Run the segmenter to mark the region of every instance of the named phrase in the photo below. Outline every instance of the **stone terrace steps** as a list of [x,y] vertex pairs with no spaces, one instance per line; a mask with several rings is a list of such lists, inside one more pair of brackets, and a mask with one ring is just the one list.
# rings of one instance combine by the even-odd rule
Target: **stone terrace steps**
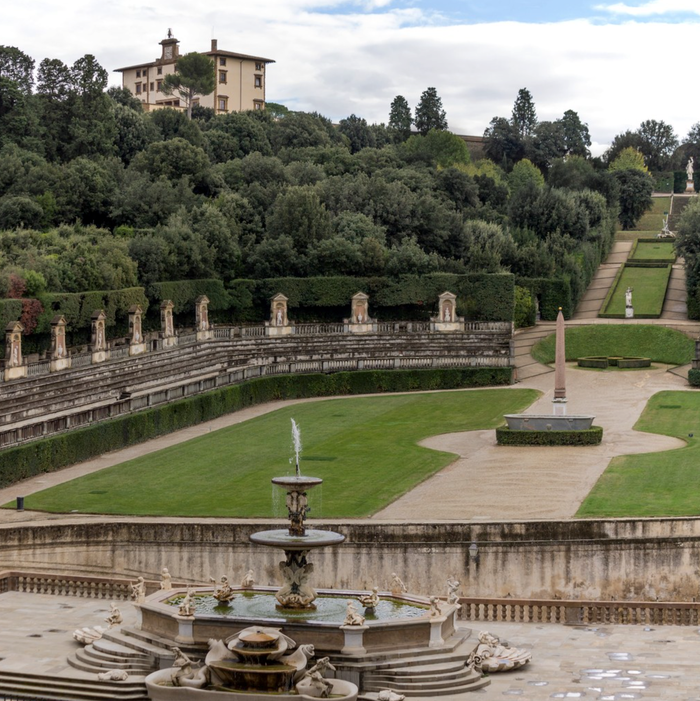
[[516,331],[514,338],[514,362],[516,370],[516,380],[521,381],[539,375],[553,372],[553,368],[539,363],[532,358],[531,353],[532,348],[538,341],[555,332],[556,328],[555,322],[539,322],[536,326]]
[[672,267],[661,316],[662,319],[675,320],[687,320],[688,316],[687,303],[686,275],[684,264],[676,262]]
[[669,228],[672,232],[676,232],[681,215],[686,206],[691,203],[696,195],[673,194],[671,209],[669,216],[669,223],[668,221]]
[[104,682],[96,680],[96,675],[85,674],[84,679],[74,676],[64,678],[53,675],[36,675],[24,672],[15,673],[0,670],[0,694],[15,699],[25,698],[53,701],[149,701],[143,677],[131,677],[123,682]]

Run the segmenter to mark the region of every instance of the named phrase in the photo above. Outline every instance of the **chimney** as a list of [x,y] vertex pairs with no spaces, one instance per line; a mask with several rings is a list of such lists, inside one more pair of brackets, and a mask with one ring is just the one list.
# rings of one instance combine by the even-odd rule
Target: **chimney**
[[218,42],[216,39],[212,39],[211,42],[211,51],[213,52],[217,51],[218,47]]

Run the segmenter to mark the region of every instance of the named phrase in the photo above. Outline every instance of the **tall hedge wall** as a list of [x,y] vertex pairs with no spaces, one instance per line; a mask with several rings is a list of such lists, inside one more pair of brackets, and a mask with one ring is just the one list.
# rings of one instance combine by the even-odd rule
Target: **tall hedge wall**
[[215,279],[200,279],[192,280],[171,281],[151,284],[148,289],[148,295],[155,305],[159,306],[161,302],[168,299],[174,303],[174,313],[194,312],[194,303],[199,296],[206,295],[209,300],[209,309],[214,310],[228,309],[231,303],[230,298],[221,280]]
[[0,302],[0,342],[4,342],[4,331],[9,323],[20,319],[22,312],[22,301],[17,299],[2,299]]
[[517,276],[516,281],[517,285],[528,289],[533,297],[539,298],[540,315],[542,320],[552,321],[556,320],[559,307],[561,307],[565,318],[569,319],[573,313],[573,302],[571,288],[569,281],[561,278],[529,278]]
[[512,368],[462,368],[452,369],[365,371],[319,374],[274,376],[251,380],[243,384],[226,387],[159,407],[93,425],[89,427],[32,442],[18,447],[0,450],[0,488],[38,474],[53,471],[107,452],[135,444],[251,406],[275,400],[308,397],[491,386],[509,384],[512,379]]

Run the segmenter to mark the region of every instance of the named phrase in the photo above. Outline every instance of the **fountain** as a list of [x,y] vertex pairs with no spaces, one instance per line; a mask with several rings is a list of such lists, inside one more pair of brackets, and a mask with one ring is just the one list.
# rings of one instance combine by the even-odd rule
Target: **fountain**
[[[444,648],[461,644],[469,632],[456,633],[457,603],[438,604],[428,599],[399,592],[366,592],[335,590],[315,591],[310,582],[313,566],[306,558],[313,549],[341,544],[346,538],[336,532],[307,528],[308,491],[322,483],[322,479],[303,475],[300,468],[301,440],[297,424],[292,420],[295,469],[292,475],[272,478],[272,483],[285,489],[289,527],[250,534],[252,544],[283,549],[286,558],[278,564],[283,583],[280,588],[252,586],[252,575],[249,571],[241,587],[232,588],[225,576],[218,587],[160,590],[138,605],[141,629],[194,651],[208,645],[203,667],[198,667],[177,647],[174,667],[154,672],[145,679],[151,701],[217,701],[262,701],[322,698],[355,701],[361,676],[356,669],[370,670],[383,657],[399,658],[403,649]],[[465,685],[472,689],[488,684],[478,672],[465,668]],[[323,656],[307,669],[310,658],[321,651]],[[357,601],[364,607],[364,616],[356,610]],[[330,672],[334,678],[324,678]]]

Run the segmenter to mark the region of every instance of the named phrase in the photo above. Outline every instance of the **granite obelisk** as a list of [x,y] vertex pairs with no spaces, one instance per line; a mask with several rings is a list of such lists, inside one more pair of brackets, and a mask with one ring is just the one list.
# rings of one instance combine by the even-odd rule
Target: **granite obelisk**
[[558,313],[556,323],[555,369],[555,385],[553,403],[553,414],[556,416],[562,416],[566,415],[566,407],[565,366],[566,355],[565,350],[565,321],[560,307]]

